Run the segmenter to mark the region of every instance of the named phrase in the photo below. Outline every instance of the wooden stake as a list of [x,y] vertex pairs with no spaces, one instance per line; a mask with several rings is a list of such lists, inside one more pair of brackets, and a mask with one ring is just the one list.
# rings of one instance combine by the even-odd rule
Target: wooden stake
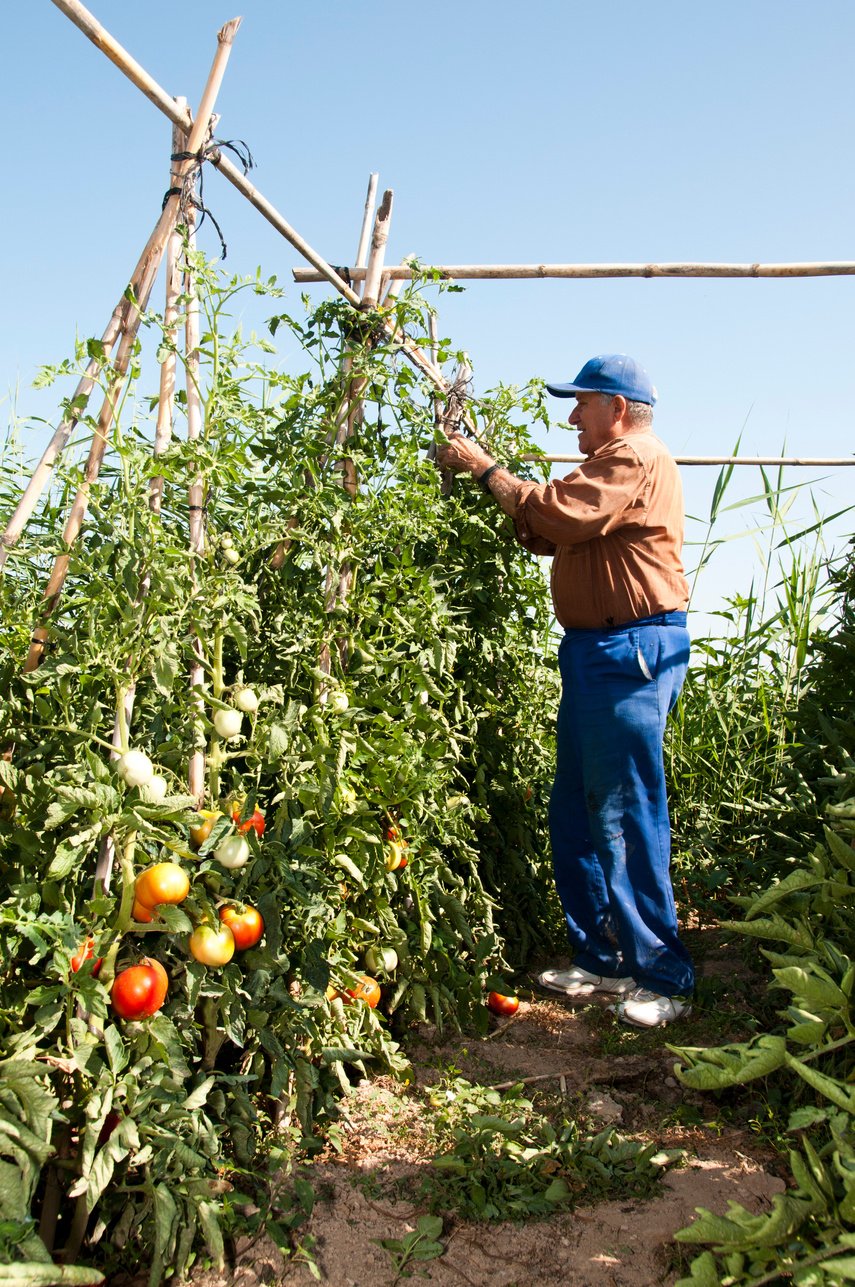
[[357,249],[356,264],[361,267],[365,266],[367,262],[368,241],[371,231],[379,177],[377,171],[370,174],[359,241]]
[[[717,456],[674,456],[677,464],[690,466],[735,465],[768,466],[829,467],[855,466],[855,456],[842,458],[761,457]],[[519,458],[524,461],[554,463],[580,463],[588,458],[578,454],[552,455],[525,454]]]
[[[166,248],[166,284],[164,316],[164,332],[168,347],[161,365],[157,419],[154,444],[154,455],[163,455],[172,440],[173,431],[176,355],[178,301],[181,289],[181,275],[179,263],[182,249],[182,237],[175,227],[169,237]],[[152,511],[159,514],[161,509],[164,481],[162,475],[151,479],[149,501]],[[187,136],[180,127],[173,124],[172,137],[172,156],[187,149]],[[170,187],[178,186],[180,176],[175,162]],[[186,105],[186,100],[180,98],[179,103]]]
[[[88,504],[89,493],[100,471],[120,389],[129,365],[142,315],[147,305],[166,242],[180,214],[180,194],[174,193],[169,196],[141,258],[139,284],[135,307],[131,309],[124,323],[124,330],[84,472],[84,480],[74,499],[63,535],[65,546],[73,545],[81,529]],[[240,20],[236,19],[224,26],[217,34],[218,46],[203,94],[198,116],[191,129],[188,141],[188,151],[196,154],[204,141],[208,125]],[[56,558],[43,601],[42,616],[45,621],[54,611],[67,574],[70,556],[67,550]],[[43,656],[48,634],[44,623],[35,628],[25,668],[25,674],[36,668]],[[181,161],[177,170],[180,186],[194,162]]]
[[[189,259],[196,247],[196,212],[190,209],[187,220],[187,240],[188,262],[185,272],[184,289],[187,298],[185,332],[187,434],[188,442],[198,441],[202,433],[202,411],[200,391],[200,346],[199,303]],[[197,476],[191,480],[188,490],[190,549],[194,564],[195,558],[204,554],[206,533],[204,513],[205,491],[201,477]],[[191,664],[189,679],[191,699],[197,718],[204,714],[204,703],[200,694],[205,682],[205,674],[202,662],[202,644],[198,637],[193,637],[194,660]],[[188,791],[195,798],[199,807],[203,802],[205,786],[205,750],[197,745],[192,752],[188,768]]]
[[[791,278],[855,274],[855,262],[851,261],[747,264],[703,262],[575,264],[449,265],[431,265],[431,269],[447,280],[497,280],[635,278],[671,277],[686,278]],[[292,270],[294,281],[299,284],[318,283],[329,279],[315,269],[298,267]],[[390,277],[411,280],[417,273],[407,264],[389,270]],[[351,281],[358,282],[366,275],[357,265],[347,270]]]

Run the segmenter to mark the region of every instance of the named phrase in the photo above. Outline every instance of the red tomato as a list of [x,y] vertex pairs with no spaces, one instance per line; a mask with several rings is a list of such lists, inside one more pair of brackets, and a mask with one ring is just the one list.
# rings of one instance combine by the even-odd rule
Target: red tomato
[[518,996],[507,996],[494,991],[489,993],[487,1003],[488,1007],[494,1014],[502,1016],[509,1016],[515,1014],[519,1007],[520,1002]]
[[232,906],[227,906],[220,909],[219,918],[232,932],[237,950],[244,950],[253,946],[258,943],[264,932],[264,921],[258,910],[250,906],[245,906],[243,912]]
[[164,968],[158,961],[146,958],[142,962],[124,969],[116,976],[111,991],[111,1004],[120,1017],[131,1020],[138,1020],[155,1014],[163,1005],[168,989],[168,977]]
[[343,998],[348,1003],[354,1000],[363,1001],[372,1009],[376,1007],[381,997],[381,989],[376,980],[369,976],[361,976],[360,981],[354,989],[347,989]]
[[251,829],[255,830],[256,834],[259,838],[264,834],[266,824],[264,816],[257,808],[251,816],[241,822],[241,805],[236,805],[232,811],[232,816],[233,820],[237,825],[238,834],[245,834]]
[[[94,954],[94,940],[92,936],[88,936],[78,949],[71,959],[70,966],[72,973],[77,973],[80,969],[85,961],[92,958]],[[101,967],[103,958],[99,958],[94,962],[92,973],[97,974]]]
[[190,887],[190,881],[185,871],[179,864],[172,862],[162,862],[149,867],[137,877],[134,891],[135,901],[143,907],[151,909],[160,904],[178,904],[187,897]]

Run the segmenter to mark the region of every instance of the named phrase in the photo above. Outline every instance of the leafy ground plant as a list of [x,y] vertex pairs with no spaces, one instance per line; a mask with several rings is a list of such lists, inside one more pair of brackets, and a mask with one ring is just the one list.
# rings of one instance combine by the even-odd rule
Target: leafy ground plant
[[558,1210],[602,1197],[628,1194],[641,1197],[651,1191],[667,1167],[682,1159],[682,1150],[661,1150],[656,1144],[623,1137],[613,1127],[591,1133],[574,1121],[552,1119],[521,1094],[521,1085],[502,1093],[457,1077],[446,1081],[430,1093],[440,1137],[447,1147],[434,1158],[423,1191],[433,1211],[447,1211],[470,1220],[518,1220],[549,1215]]

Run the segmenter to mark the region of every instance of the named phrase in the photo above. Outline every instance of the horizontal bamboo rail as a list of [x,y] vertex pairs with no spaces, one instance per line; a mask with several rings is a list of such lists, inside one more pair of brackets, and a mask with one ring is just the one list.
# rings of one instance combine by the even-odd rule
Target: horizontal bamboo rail
[[[851,261],[747,264],[701,262],[693,263],[529,264],[494,265],[489,264],[447,265],[425,265],[415,269],[409,264],[388,268],[387,273],[390,279],[411,280],[425,271],[438,273],[443,279],[454,280],[570,279],[633,278],[795,278],[844,275],[855,275],[855,262]],[[321,274],[308,268],[297,267],[291,271],[296,284],[307,284],[326,280]],[[355,266],[339,270],[353,283],[363,279],[366,270]]]
[[[834,467],[855,465],[855,456],[843,458],[825,458],[720,456],[674,456],[676,463],[682,465],[728,465]],[[529,462],[564,463],[580,463],[588,458],[578,454],[557,454],[549,455],[525,454],[519,459]]]

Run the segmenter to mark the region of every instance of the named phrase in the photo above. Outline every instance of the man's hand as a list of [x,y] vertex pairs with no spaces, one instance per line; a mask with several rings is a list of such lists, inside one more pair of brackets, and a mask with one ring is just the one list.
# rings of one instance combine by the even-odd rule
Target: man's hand
[[437,445],[436,462],[440,468],[479,475],[491,465],[495,463],[492,457],[473,440],[460,434],[453,434],[446,445]]

